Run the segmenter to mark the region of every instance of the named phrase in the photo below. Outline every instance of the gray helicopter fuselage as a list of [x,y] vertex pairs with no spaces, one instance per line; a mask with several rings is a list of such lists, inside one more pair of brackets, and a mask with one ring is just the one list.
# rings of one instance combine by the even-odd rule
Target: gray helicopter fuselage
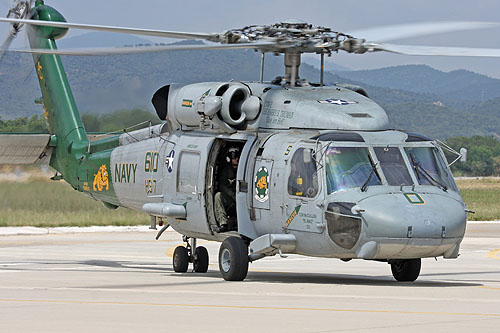
[[[169,88],[167,122],[152,128],[125,134],[119,139],[122,145],[112,151],[110,173],[113,186],[120,204],[166,220],[178,232],[189,237],[220,241],[231,235],[240,235],[250,241],[250,258],[258,258],[282,252],[324,257],[376,259],[380,260],[434,257],[456,258],[464,235],[466,222],[465,207],[446,162],[443,152],[436,142],[421,136],[388,129],[388,119],[383,109],[367,97],[343,87],[317,87],[285,88],[264,84],[243,84],[262,102],[259,114],[222,130],[216,126],[226,118],[209,121],[202,115],[205,105],[198,103],[213,93],[219,83],[203,83],[190,88]],[[220,157],[227,145],[239,145],[241,151],[236,180],[237,230],[218,234],[214,211],[214,197],[217,190],[217,173],[222,163]],[[240,119],[241,114],[230,110],[227,116]]]
[[[208,249],[196,245],[196,238],[221,241],[218,260],[220,273],[225,280],[240,281],[247,277],[249,261],[278,254],[291,253],[348,260],[356,258],[389,262],[396,281],[413,281],[419,276],[422,257],[457,258],[465,231],[467,210],[454,181],[442,148],[464,157],[442,143],[417,135],[391,129],[387,115],[360,87],[347,84],[324,85],[324,57],[343,51],[356,54],[380,51],[413,55],[479,56],[500,57],[500,50],[385,44],[400,37],[491,27],[491,23],[458,22],[403,26],[376,30],[369,39],[348,34],[298,20],[291,20],[271,25],[253,25],[211,34],[114,27],[71,23],[42,0],[33,1],[15,0],[3,21],[12,24],[0,56],[25,24],[32,49],[15,51],[32,53],[43,97],[44,115],[48,122],[50,135],[45,137],[46,144],[20,150],[24,161],[49,160],[58,173],[51,179],[64,179],[76,189],[102,202],[109,208],[126,207],[147,213],[154,229],[158,220],[167,223],[158,233],[157,238],[170,226],[183,235],[187,246],[177,246],[173,254],[174,272],[186,272],[191,262],[195,272],[206,273],[209,265]],[[158,89],[151,100],[163,124],[89,142],[58,55],[103,55],[169,51],[242,48],[261,52],[260,82],[206,82],[183,85],[171,84]],[[65,36],[69,28],[126,33],[185,39],[201,39],[213,43],[201,45],[162,45],[118,48],[58,50],[54,41]],[[315,53],[321,57],[321,84],[311,84],[298,76],[303,53]],[[263,82],[265,53],[283,54],[285,75],[267,83]],[[25,137],[17,147],[23,147],[36,140]]]

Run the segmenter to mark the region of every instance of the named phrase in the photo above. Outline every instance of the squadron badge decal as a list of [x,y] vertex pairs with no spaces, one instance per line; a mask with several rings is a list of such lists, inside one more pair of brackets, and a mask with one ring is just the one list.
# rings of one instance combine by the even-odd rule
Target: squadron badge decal
[[255,199],[260,202],[262,203],[268,200],[269,198],[269,173],[267,168],[263,166],[258,171],[255,178]]
[[108,173],[107,168],[105,164],[103,164],[99,169],[97,173],[94,176],[93,186],[93,190],[96,191],[102,192],[105,187],[105,191],[109,190],[109,186]]

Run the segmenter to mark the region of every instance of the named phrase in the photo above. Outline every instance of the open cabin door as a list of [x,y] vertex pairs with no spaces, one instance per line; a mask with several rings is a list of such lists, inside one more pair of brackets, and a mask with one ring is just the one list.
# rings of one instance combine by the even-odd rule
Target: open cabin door
[[[247,140],[243,147],[241,154],[237,173],[236,196],[236,207],[238,219],[238,233],[250,239],[254,239],[258,237],[258,235],[251,220],[250,215],[251,200],[252,188],[253,179],[251,179],[252,172],[248,172],[253,165],[250,163],[251,155],[251,151],[256,139],[255,136],[250,136]],[[250,178],[246,178],[246,175],[250,175]]]
[[237,227],[232,230],[251,239],[256,238],[256,233],[250,220],[248,192],[252,190],[248,188],[251,181],[247,179],[247,174],[249,166],[249,158],[251,150],[255,141],[255,136],[251,135],[238,135],[228,138],[219,138],[215,140],[210,151],[206,167],[205,179],[206,205],[206,212],[209,226],[214,232],[218,229],[219,225],[215,215],[215,194],[221,190],[218,185],[219,173],[225,164],[229,163],[227,159],[227,152],[230,147],[237,147],[240,152],[238,167],[236,173],[235,196],[236,210],[235,208]]

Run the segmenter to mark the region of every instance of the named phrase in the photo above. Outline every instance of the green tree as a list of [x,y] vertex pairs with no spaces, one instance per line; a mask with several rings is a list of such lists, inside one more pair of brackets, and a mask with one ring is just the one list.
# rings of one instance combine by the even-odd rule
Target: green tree
[[85,130],[88,132],[99,132],[100,130],[100,126],[99,117],[98,115],[90,114],[83,114],[82,116],[82,120],[84,124]]
[[7,132],[14,133],[12,132],[26,133],[48,133],[47,126],[45,120],[42,116],[33,115],[29,118],[25,117],[17,118],[18,119],[4,120],[0,119],[0,132]]
[[497,156],[493,158],[493,164],[494,174],[499,175],[500,175],[500,156]]
[[[122,109],[109,114],[96,115],[94,114],[85,114],[81,117],[87,132],[109,132],[118,131],[129,127],[132,130],[143,128],[149,126],[150,121],[152,125],[160,124],[160,121],[156,115],[146,110],[136,108],[129,110]],[[137,127],[136,125],[143,123]]]
[[448,138],[445,143],[458,152],[461,148],[467,148],[467,162],[463,163],[457,162],[452,167],[452,171],[458,175],[477,176],[500,176],[500,142],[492,136],[475,136],[471,137],[458,137]]
[[[124,110],[118,110],[112,113],[99,115],[91,114],[86,114],[82,115],[82,120],[87,132],[107,132],[118,131],[127,128],[133,130],[146,127],[150,124],[155,125],[161,123],[155,114],[143,109]],[[13,132],[24,133],[48,133],[46,122],[43,116],[34,115],[29,118],[25,117],[7,120],[0,119],[0,132],[15,133]],[[143,123],[139,127],[135,125]]]

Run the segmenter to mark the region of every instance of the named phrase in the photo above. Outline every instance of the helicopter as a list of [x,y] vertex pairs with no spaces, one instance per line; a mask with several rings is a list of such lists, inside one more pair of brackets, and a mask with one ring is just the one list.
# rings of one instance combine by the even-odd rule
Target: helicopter
[[[173,263],[174,272],[187,272],[190,262],[195,272],[206,273],[210,258],[207,249],[197,245],[197,238],[221,242],[218,258],[220,274],[227,281],[243,281],[246,277],[250,263],[269,256],[293,254],[315,257],[336,258],[345,261],[360,259],[388,263],[396,281],[415,281],[420,274],[422,258],[437,257],[457,259],[464,236],[468,211],[448,167],[463,156],[440,142],[418,134],[392,129],[386,112],[372,100],[363,88],[350,84],[325,85],[323,81],[324,56],[340,52],[356,53],[385,52],[414,55],[480,56],[500,57],[500,50],[387,44],[382,42],[401,36],[401,31],[394,31],[374,42],[298,20],[290,20],[272,25],[257,25],[211,34],[140,29],[70,23],[56,9],[37,1],[15,1],[6,18],[0,20],[11,24],[11,31],[0,50],[32,53],[42,94],[38,103],[42,105],[50,134],[43,136],[19,136],[8,143],[18,152],[16,163],[47,163],[57,171],[52,180],[64,180],[77,190],[113,209],[124,207],[143,212],[151,217],[151,229],[161,225],[157,240],[169,226],[181,235],[186,245],[175,248]],[[60,59],[60,55],[106,55],[208,49],[253,49],[261,53],[260,81],[254,82],[205,82],[182,85],[171,83],[159,88],[153,95],[152,103],[162,124],[91,141],[86,133]],[[201,39],[212,43],[200,45],[164,45],[116,48],[58,50],[55,43],[72,28],[184,39]],[[416,36],[439,32],[491,27],[497,23],[456,22],[412,27],[402,34]],[[311,83],[298,76],[303,53],[315,53],[321,56],[321,83]],[[265,53],[284,54],[285,75],[270,82],[263,81]],[[27,50],[9,50],[10,43],[23,27],[27,32],[31,48]],[[452,163],[448,163],[444,151],[454,152],[458,157]]]

